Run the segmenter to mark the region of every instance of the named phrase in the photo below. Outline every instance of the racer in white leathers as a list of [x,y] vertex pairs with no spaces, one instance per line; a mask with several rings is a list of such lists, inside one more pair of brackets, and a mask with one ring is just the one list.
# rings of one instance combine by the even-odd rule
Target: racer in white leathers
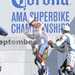
[[67,56],[65,62],[66,62],[65,69],[65,70],[68,74],[69,75],[73,75],[73,70],[75,63],[75,43],[74,38],[70,32],[70,27],[68,26],[64,26],[62,29],[62,36],[58,39],[57,39],[56,43],[53,43],[51,40],[51,46],[57,48],[58,51],[62,51],[62,52],[66,51],[67,52]]

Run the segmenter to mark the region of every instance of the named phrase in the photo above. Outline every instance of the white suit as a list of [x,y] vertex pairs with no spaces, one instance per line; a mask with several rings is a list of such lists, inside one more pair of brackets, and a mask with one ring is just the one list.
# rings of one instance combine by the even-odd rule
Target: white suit
[[64,33],[61,38],[61,39],[56,42],[56,47],[59,48],[64,48],[62,50],[66,51],[67,49],[67,65],[72,67],[73,69],[75,62],[75,46],[74,37],[69,33]]

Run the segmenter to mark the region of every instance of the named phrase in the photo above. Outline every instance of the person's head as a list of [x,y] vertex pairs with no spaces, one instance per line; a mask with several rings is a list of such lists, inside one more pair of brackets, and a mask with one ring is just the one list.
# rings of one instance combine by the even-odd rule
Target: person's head
[[42,31],[40,30],[44,30],[44,26],[42,22],[34,20],[31,24],[34,28],[35,28],[40,32]]
[[41,26],[41,22],[36,21],[35,19],[34,21],[31,22],[33,23],[31,23],[34,28],[39,28]]
[[62,31],[63,35],[65,33],[70,33],[70,26],[67,25],[67,26],[62,27]]

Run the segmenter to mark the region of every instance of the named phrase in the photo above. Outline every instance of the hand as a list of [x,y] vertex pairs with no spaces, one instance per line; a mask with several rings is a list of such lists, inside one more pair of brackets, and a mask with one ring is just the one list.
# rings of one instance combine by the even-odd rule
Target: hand
[[48,43],[53,49],[53,42],[54,41],[50,40],[49,39]]
[[37,48],[34,48],[33,53],[35,56],[37,54],[38,50]]

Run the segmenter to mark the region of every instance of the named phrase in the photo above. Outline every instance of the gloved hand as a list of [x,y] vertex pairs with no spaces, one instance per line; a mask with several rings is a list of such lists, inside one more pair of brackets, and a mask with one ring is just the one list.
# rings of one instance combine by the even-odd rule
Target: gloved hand
[[53,41],[51,40],[49,40],[48,43],[50,46],[51,47],[53,48]]

